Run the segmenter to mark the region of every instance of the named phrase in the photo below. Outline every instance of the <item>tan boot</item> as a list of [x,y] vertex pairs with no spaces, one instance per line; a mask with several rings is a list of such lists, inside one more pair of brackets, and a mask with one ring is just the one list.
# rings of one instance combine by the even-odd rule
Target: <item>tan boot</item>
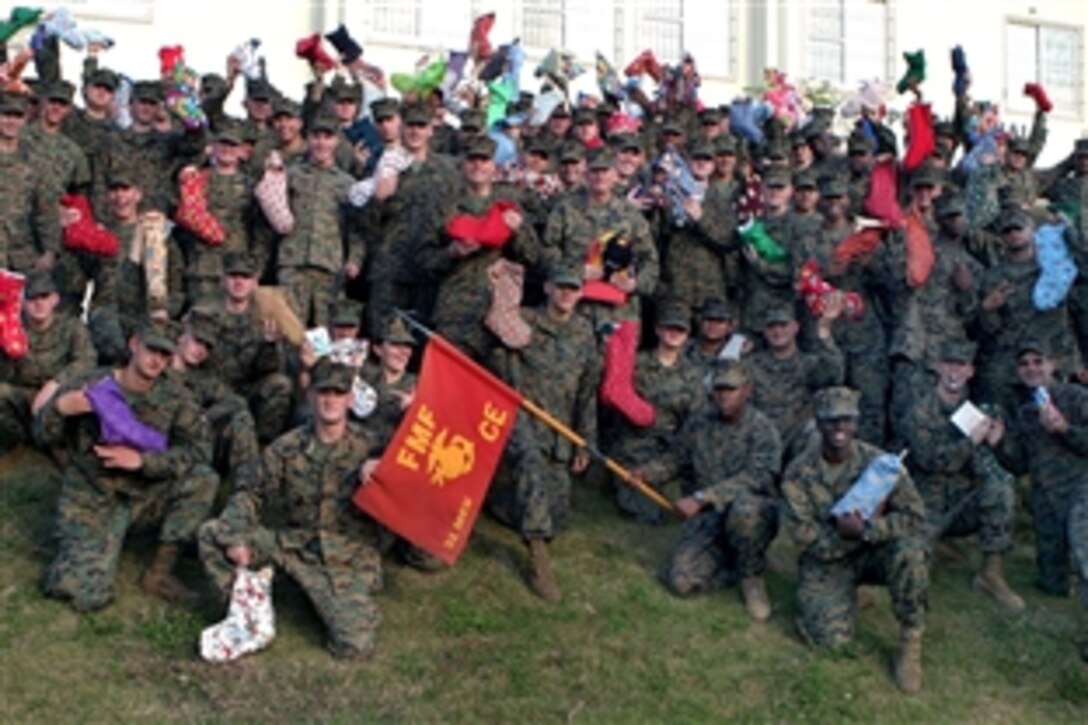
[[1024,600],[1010,588],[1005,578],[1003,570],[1003,556],[998,553],[990,553],[985,555],[984,564],[981,571],[974,579],[973,584],[975,589],[987,595],[1009,610],[1016,612],[1023,611],[1025,607]]
[[744,578],[741,583],[742,594],[747,612],[752,619],[758,622],[765,622],[771,618],[771,606],[766,591],[764,579],[759,576]]
[[895,662],[895,681],[900,690],[907,694],[917,694],[922,688],[922,651],[923,627],[902,627],[900,641],[900,649]]
[[176,545],[163,544],[158,547],[154,560],[144,574],[141,580],[141,587],[147,592],[168,601],[192,605],[199,603],[201,597],[181,583],[173,574],[173,569],[177,562],[180,552],[180,547]]
[[542,539],[530,539],[528,543],[530,558],[530,570],[529,585],[533,592],[546,601],[554,604],[561,601],[562,595],[552,571],[547,543]]

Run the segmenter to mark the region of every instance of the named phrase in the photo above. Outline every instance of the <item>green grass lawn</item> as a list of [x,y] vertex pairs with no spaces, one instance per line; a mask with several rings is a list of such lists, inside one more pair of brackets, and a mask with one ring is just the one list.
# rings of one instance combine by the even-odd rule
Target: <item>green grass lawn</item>
[[[565,599],[553,608],[532,596],[522,582],[527,559],[517,536],[484,518],[457,568],[429,576],[391,563],[386,568],[387,590],[378,597],[384,616],[378,652],[369,663],[339,663],[325,653],[321,625],[296,589],[276,583],[278,637],[269,650],[230,665],[205,665],[194,654],[200,630],[222,616],[167,605],[142,593],[136,583],[153,550],[150,537],[132,539],[122,560],[116,602],[98,614],[83,616],[39,594],[38,581],[50,555],[49,525],[59,483],[54,469],[39,455],[24,450],[0,459],[0,716],[4,722],[155,720],[507,721],[678,722],[738,720],[765,721],[1088,722],[1088,667],[1079,658],[1076,642],[1088,633],[1088,618],[1075,601],[1049,598],[1033,589],[1030,535],[1024,525],[1010,567],[1010,582],[1029,602],[1026,613],[1010,616],[970,589],[978,555],[970,541],[971,562],[940,564],[932,577],[930,622],[925,640],[925,691],[914,699],[899,695],[889,673],[898,630],[883,590],[877,607],[862,613],[858,640],[834,655],[806,649],[792,631],[795,551],[783,532],[772,549],[768,583],[776,614],[767,625],[750,624],[735,588],[686,601],[670,596],[655,576],[678,527],[648,528],[617,517],[609,496],[593,488],[578,489],[575,527],[551,548]],[[198,582],[199,566],[189,561],[184,577]]]

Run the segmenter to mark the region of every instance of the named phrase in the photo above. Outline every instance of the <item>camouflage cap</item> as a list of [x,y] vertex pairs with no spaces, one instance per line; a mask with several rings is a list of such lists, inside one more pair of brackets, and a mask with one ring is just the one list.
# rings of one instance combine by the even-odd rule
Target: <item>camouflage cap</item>
[[12,92],[0,92],[0,114],[17,115],[24,115],[27,113],[28,99],[25,95]]
[[553,109],[549,117],[550,118],[567,118],[571,117],[571,110],[567,102],[561,102]]
[[775,141],[768,144],[764,149],[763,155],[765,159],[770,160],[786,161],[789,157],[788,148],[784,142]]
[[166,95],[165,88],[161,82],[157,81],[144,80],[133,83],[132,97],[138,101],[143,101],[155,103],[164,102]]
[[774,324],[784,324],[796,321],[796,316],[793,310],[784,306],[772,306],[764,313],[763,322],[764,327]]
[[935,211],[938,218],[957,215],[962,215],[966,213],[965,201],[962,196],[956,193],[944,192],[936,200],[934,204]]
[[635,133],[624,132],[611,135],[609,140],[613,148],[618,151],[633,150],[642,151],[643,146],[641,140]]
[[178,328],[175,323],[163,320],[153,319],[145,322],[141,325],[137,334],[145,347],[169,354],[173,354],[176,349],[176,341],[178,337]]
[[732,134],[724,133],[717,136],[713,141],[716,155],[720,155],[729,154],[736,155],[738,151],[737,142],[736,138]]
[[332,97],[337,102],[348,102],[361,103],[363,95],[363,89],[361,85],[341,81],[339,82],[334,82],[330,88]]
[[973,364],[977,350],[976,346],[968,341],[954,340],[945,342],[940,348],[939,359],[943,362],[957,362],[965,364]]
[[773,167],[763,173],[763,185],[767,187],[786,187],[791,185],[792,181],[791,173],[788,168]]
[[496,148],[496,143],[492,138],[482,135],[470,139],[466,144],[464,150],[464,156],[466,159],[473,158],[494,159]]
[[32,271],[27,276],[24,291],[24,296],[28,299],[39,297],[58,292],[58,288],[51,272],[41,271]]
[[1003,233],[1012,229],[1028,229],[1032,227],[1032,221],[1030,216],[1020,208],[1015,207],[1011,207],[1002,212],[998,220],[998,228]]
[[713,297],[705,300],[699,309],[699,315],[701,320],[732,320],[736,319],[736,309],[726,300],[721,298]]
[[1017,358],[1029,352],[1033,352],[1047,358],[1051,356],[1050,346],[1041,339],[1033,336],[1025,336],[1019,340],[1016,350],[1016,354]]
[[330,113],[322,111],[312,118],[308,126],[307,133],[327,133],[335,135],[339,132],[341,125],[338,118]]
[[114,161],[110,166],[107,175],[107,184],[108,188],[126,188],[139,186],[139,180],[134,168],[130,164],[123,161]]
[[682,124],[675,118],[671,117],[664,120],[661,125],[661,133],[663,134],[684,135],[684,129]]
[[572,117],[574,125],[589,125],[597,123],[596,113],[593,108],[579,107],[574,112]]
[[656,323],[657,327],[682,329],[689,332],[691,326],[691,317],[690,312],[686,306],[678,303],[668,303],[662,308],[658,314]]
[[204,307],[194,307],[187,314],[185,320],[186,328],[193,338],[210,348],[215,346],[221,334],[221,322],[219,317],[212,309]]
[[835,386],[821,389],[814,397],[814,406],[816,418],[822,420],[841,418],[857,418],[859,414],[859,403],[860,393],[850,388],[842,386]]
[[714,389],[735,389],[740,388],[752,381],[751,364],[745,360],[724,360],[717,363],[712,379],[712,385]]
[[311,373],[310,388],[316,391],[323,391],[332,390],[342,393],[349,393],[353,387],[355,375],[354,369],[347,365],[335,362],[330,357],[323,357],[314,366]]
[[201,93],[207,95],[217,95],[227,90],[227,85],[226,81],[221,75],[213,73],[209,73],[201,76],[200,89]]
[[459,118],[461,131],[480,131],[486,128],[486,116],[482,111],[475,109],[467,109],[461,113]]
[[252,100],[271,100],[274,95],[271,85],[265,80],[259,78],[257,79],[250,79],[246,81],[246,98]]
[[1010,136],[1007,141],[1007,151],[1027,155],[1030,151],[1030,144],[1028,138],[1017,136]]
[[910,180],[911,189],[923,186],[929,186],[934,187],[944,183],[943,175],[941,170],[929,164],[924,164],[913,173]]
[[285,115],[294,118],[300,118],[302,113],[301,105],[297,102],[287,97],[281,97],[276,100],[273,105],[273,118]]
[[586,158],[586,150],[584,145],[578,142],[567,142],[560,148],[559,159],[561,163],[576,162],[584,161]]
[[848,196],[849,189],[847,183],[843,178],[836,175],[822,177],[819,181],[819,192],[822,197],[827,198],[843,197]]
[[698,117],[700,124],[705,125],[716,125],[721,123],[723,117],[722,113],[718,108],[708,107],[699,112]]
[[584,285],[584,267],[580,264],[569,262],[558,262],[552,266],[549,272],[548,280],[553,284],[561,287],[580,288]]
[[241,145],[244,141],[244,135],[241,123],[234,121],[229,121],[222,124],[217,130],[214,137],[216,142],[237,146]]
[[371,115],[375,121],[391,118],[398,115],[400,111],[399,104],[396,99],[390,98],[384,98],[371,102],[370,107]]
[[88,79],[88,84],[92,86],[101,86],[115,92],[119,84],[119,79],[116,73],[107,69],[99,68],[92,72]]
[[804,189],[817,190],[819,186],[817,176],[811,167],[794,173],[792,181],[794,188],[800,190]]
[[336,327],[356,327],[361,323],[363,308],[362,304],[354,300],[346,299],[337,299],[330,304],[329,309],[329,317],[330,325]]
[[402,318],[398,316],[392,316],[383,330],[382,340],[385,343],[416,346],[416,340]]
[[229,275],[237,275],[251,277],[256,276],[257,272],[257,264],[255,258],[249,252],[229,252],[224,256],[223,267],[224,274]]
[[525,151],[529,153],[547,156],[551,155],[552,145],[548,137],[543,135],[538,134],[529,138],[525,143]]
[[60,100],[71,104],[74,97],[75,87],[71,82],[61,79],[51,82],[41,83],[37,90],[37,95],[40,99],[53,100]]
[[613,168],[616,159],[613,151],[606,147],[595,149],[588,161],[588,170],[604,170]]
[[873,144],[869,137],[859,131],[855,131],[848,136],[847,147],[848,154],[866,154],[872,152],[873,148]]
[[404,123],[408,125],[429,125],[432,119],[432,115],[428,108],[420,104],[412,104],[402,107],[401,113]]
[[713,159],[716,154],[712,142],[704,140],[690,144],[689,149],[689,157],[692,159],[700,158],[707,159]]

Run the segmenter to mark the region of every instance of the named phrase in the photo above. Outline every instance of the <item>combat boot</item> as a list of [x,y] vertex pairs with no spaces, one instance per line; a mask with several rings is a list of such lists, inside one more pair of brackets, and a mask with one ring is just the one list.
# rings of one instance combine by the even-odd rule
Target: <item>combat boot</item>
[[530,555],[530,569],[529,584],[532,591],[546,601],[553,604],[561,601],[562,595],[552,571],[547,543],[542,539],[532,539],[527,542]]
[[754,620],[758,622],[765,622],[771,618],[771,606],[767,595],[763,577],[758,576],[744,578],[741,583],[742,593],[747,613]]
[[1025,607],[1024,600],[1010,588],[1005,578],[1003,570],[1003,556],[998,553],[986,553],[984,561],[984,565],[981,571],[974,579],[973,584],[975,589],[987,595],[1008,609],[1015,612],[1022,611]]
[[195,605],[200,602],[200,596],[181,583],[173,574],[173,570],[177,562],[180,552],[180,546],[172,544],[161,544],[157,550],[154,560],[144,574],[141,580],[141,586],[144,591],[171,602]]
[[922,642],[924,629],[920,627],[905,627],[901,628],[900,647],[895,663],[895,681],[900,690],[907,694],[917,694],[922,688]]

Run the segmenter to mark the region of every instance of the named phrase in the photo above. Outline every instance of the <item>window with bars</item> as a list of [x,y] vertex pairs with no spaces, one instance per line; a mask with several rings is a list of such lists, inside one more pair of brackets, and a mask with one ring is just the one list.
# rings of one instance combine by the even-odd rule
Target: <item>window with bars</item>
[[1065,26],[1009,22],[1006,29],[1007,49],[1006,61],[1007,103],[1010,110],[1028,112],[1034,109],[1034,103],[1021,94],[1025,83],[1040,83],[1045,89],[1057,112],[1078,116],[1083,114],[1081,94],[1084,69],[1082,38],[1080,29]]
[[522,39],[524,46],[541,49],[565,48],[567,44],[566,32],[566,0],[522,0]]
[[650,47],[661,62],[672,64],[678,62],[685,53],[692,54],[702,75],[709,77],[730,77],[732,70],[733,3],[728,0],[705,2],[701,0],[631,0],[634,22],[632,36],[635,46],[633,53]]
[[684,14],[684,0],[642,0],[635,35],[637,48],[652,48],[660,61],[672,63],[678,61],[685,51]]
[[444,0],[440,3],[421,0],[376,0],[370,3],[370,31],[376,35],[427,45],[461,48],[467,44],[472,22],[471,0]]
[[886,45],[887,33],[887,8],[884,0],[822,0],[808,6],[805,22],[805,75],[811,78],[841,84],[852,84],[872,77],[884,77],[888,74]]

